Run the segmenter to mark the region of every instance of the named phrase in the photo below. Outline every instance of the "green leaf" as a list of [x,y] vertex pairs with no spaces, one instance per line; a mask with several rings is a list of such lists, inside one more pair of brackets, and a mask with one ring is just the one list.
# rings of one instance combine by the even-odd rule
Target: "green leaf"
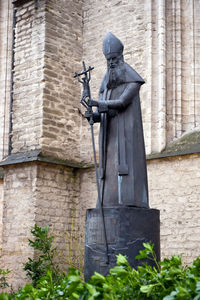
[[95,272],[94,275],[91,276],[91,280],[94,281],[105,282],[105,277],[97,272]]
[[126,256],[121,255],[123,254],[118,254],[117,257],[117,265],[120,265],[118,266],[123,265],[129,265],[128,261],[127,260]]
[[150,295],[151,292],[155,285],[151,284],[149,285],[144,285],[140,287],[140,291],[143,293],[145,293],[149,295]]
[[176,298],[177,292],[176,291],[172,291],[170,294],[170,295],[164,297],[163,300],[174,300]]
[[8,294],[6,293],[1,293],[0,296],[0,300],[9,300]]
[[143,245],[145,248],[147,250],[152,253],[154,251],[154,247],[152,243],[143,243]]
[[123,266],[117,266],[111,269],[110,270],[110,274],[113,275],[120,275],[128,273],[127,272],[124,268]]
[[73,294],[72,292],[72,296],[75,298],[73,299],[80,299],[80,298],[79,294],[78,294],[74,292]]
[[80,280],[80,276],[72,275],[68,277],[69,281],[72,282],[79,282]]
[[200,280],[199,280],[196,285],[196,292],[199,293],[200,293]]
[[99,295],[99,294],[94,286],[90,284],[86,283],[85,285],[88,290],[91,296],[92,295],[94,297],[98,295]]

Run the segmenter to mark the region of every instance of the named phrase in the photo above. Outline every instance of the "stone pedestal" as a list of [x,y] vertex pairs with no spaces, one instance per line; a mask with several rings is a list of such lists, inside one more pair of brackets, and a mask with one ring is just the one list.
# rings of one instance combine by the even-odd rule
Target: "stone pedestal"
[[[96,271],[104,275],[108,274],[110,268],[116,265],[116,255],[120,253],[127,256],[128,260],[132,267],[136,267],[142,262],[134,258],[139,254],[139,251],[144,248],[143,246],[143,242],[153,242],[155,246],[155,250],[158,260],[160,259],[160,228],[159,211],[155,209],[149,209],[130,207],[113,207],[109,208],[104,208],[104,215],[107,239],[108,244],[109,264],[106,264],[105,246],[103,236],[103,230],[102,221],[99,209],[91,209],[87,210],[86,219],[85,257],[85,280],[89,279],[92,274]],[[150,265],[153,262],[149,261]]]

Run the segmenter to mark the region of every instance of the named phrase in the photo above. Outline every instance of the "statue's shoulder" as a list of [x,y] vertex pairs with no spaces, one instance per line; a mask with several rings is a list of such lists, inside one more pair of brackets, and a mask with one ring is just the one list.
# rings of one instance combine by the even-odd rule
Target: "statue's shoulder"
[[125,67],[125,81],[126,83],[131,82],[136,82],[142,84],[146,83],[145,82],[141,76],[129,65],[126,63],[124,63]]
[[[124,67],[123,78],[121,78],[121,84],[129,83],[133,82],[140,83],[141,85],[145,83],[145,81],[143,79],[131,66],[124,62],[123,67]],[[106,72],[100,86],[99,94],[103,93],[106,88],[108,80],[108,72]]]

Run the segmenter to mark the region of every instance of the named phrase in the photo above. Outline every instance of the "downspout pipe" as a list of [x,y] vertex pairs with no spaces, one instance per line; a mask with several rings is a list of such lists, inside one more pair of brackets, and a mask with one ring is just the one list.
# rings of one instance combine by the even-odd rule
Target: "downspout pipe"
[[16,17],[17,9],[14,4],[13,11],[13,17],[12,34],[12,46],[11,53],[12,51],[11,64],[11,78],[10,95],[10,104],[9,121],[9,133],[8,150],[8,155],[11,155],[12,149],[12,138],[13,122],[12,123],[13,116],[13,101],[14,83],[14,57],[15,39],[16,19]]

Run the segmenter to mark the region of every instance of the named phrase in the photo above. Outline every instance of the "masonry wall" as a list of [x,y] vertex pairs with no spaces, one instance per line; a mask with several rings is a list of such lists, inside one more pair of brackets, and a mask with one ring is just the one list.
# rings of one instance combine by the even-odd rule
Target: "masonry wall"
[[2,239],[3,223],[3,179],[0,178],[0,247],[2,250]]
[[200,235],[200,221],[199,217],[200,211],[200,205],[199,200],[200,188],[199,184],[200,180],[200,155],[192,155],[188,156],[170,158],[148,161],[148,172],[150,196],[150,203],[151,207],[158,208],[161,214],[161,245],[162,257],[170,256],[176,253],[183,253],[183,262],[190,264],[193,260],[195,258],[199,256]]
[[80,162],[80,122],[79,103],[81,86],[76,81],[73,77],[75,72],[80,70],[81,66],[82,48],[82,1],[48,0],[46,6],[46,19],[45,42],[44,77],[45,83],[43,109],[43,126],[42,149],[42,154],[70,161]]
[[35,222],[41,226],[49,226],[51,231],[55,237],[54,241],[58,251],[58,255],[57,260],[62,270],[66,271],[70,267],[75,267],[83,270],[83,251],[84,233],[82,229],[82,225],[84,222],[84,218],[81,205],[80,204],[80,176],[76,169],[66,167],[57,165],[44,164],[38,164],[37,185],[37,205],[35,218]]
[[25,152],[41,148],[42,126],[43,111],[42,110],[43,102],[42,100],[44,84],[44,76],[43,72],[44,60],[45,19],[44,14],[45,9],[44,1],[42,0],[37,10],[35,7],[34,1],[29,1],[18,7],[16,13],[15,43],[14,48],[15,52],[14,61],[14,87],[13,97],[12,136],[12,153]]
[[23,269],[23,264],[29,257],[33,257],[33,251],[28,245],[28,239],[30,236],[30,229],[35,223],[36,197],[36,185],[37,167],[33,164],[22,164],[14,166],[9,166],[4,169],[5,174],[4,181],[3,209],[2,218],[3,227],[2,234],[2,254],[0,263],[2,268],[11,270],[9,277],[9,283],[13,283],[13,288],[16,288],[23,284],[26,278]]
[[74,267],[83,270],[84,266],[84,233],[83,229],[85,218],[85,208],[89,206],[86,200],[80,204],[80,174],[76,169],[52,164],[34,163],[25,163],[17,165],[13,165],[5,167],[4,186],[0,180],[0,206],[1,210],[0,219],[0,229],[2,248],[2,256],[0,262],[2,268],[7,268],[12,271],[9,277],[9,282],[15,289],[22,285],[27,279],[23,270],[23,264],[27,261],[29,257],[33,258],[35,254],[33,250],[28,244],[28,238],[32,238],[30,230],[36,223],[39,226],[49,226],[50,232],[54,234],[54,244],[57,248],[58,253],[57,262],[59,263],[61,270],[66,271],[70,267]]
[[0,100],[0,156],[0,160],[5,157],[8,153],[9,128],[10,106],[11,79],[11,75],[12,53],[11,49],[12,47],[12,37],[13,13],[13,9],[12,5],[10,1],[1,1],[0,2]]

